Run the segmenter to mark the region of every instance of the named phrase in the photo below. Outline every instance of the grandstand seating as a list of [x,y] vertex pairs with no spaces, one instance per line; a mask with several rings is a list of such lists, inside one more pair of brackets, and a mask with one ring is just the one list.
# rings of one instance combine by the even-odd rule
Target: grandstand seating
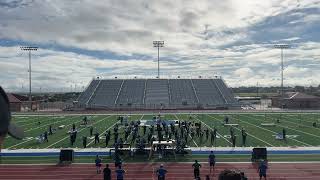
[[193,79],[192,81],[194,85],[200,104],[202,104],[202,106],[221,106],[225,104],[225,101],[216,85],[215,85],[211,79]]
[[78,101],[82,102],[87,103],[94,90],[99,83],[99,80],[92,80],[92,81],[84,92],[82,93],[81,94],[78,99]]
[[219,89],[223,92],[224,96],[225,99],[227,103],[235,103],[236,101],[232,92],[226,85],[223,81],[222,79],[215,79],[213,80],[216,84],[218,88],[219,86]]
[[125,80],[123,84],[117,101],[117,105],[120,106],[140,105],[141,105],[144,103],[143,101],[145,85],[145,80],[138,79],[136,80]]
[[145,103],[147,106],[158,105],[162,104],[164,106],[168,106],[169,104],[169,97],[168,84],[168,80],[166,79],[148,79],[146,82],[145,101]]
[[170,109],[179,108],[222,108],[236,107],[238,104],[233,95],[232,91],[227,86],[222,79],[111,79],[107,80],[93,80],[84,92],[79,96],[78,100],[80,106],[90,107],[115,108],[125,108],[129,107],[132,108],[153,109],[166,108]]
[[113,107],[122,83],[123,83],[123,80],[101,80],[101,82],[100,83],[89,102],[89,104],[98,106],[102,106]]
[[181,105],[193,105],[199,103],[197,99],[193,88],[190,79],[171,79],[169,80],[170,94],[170,102],[171,104],[176,106]]

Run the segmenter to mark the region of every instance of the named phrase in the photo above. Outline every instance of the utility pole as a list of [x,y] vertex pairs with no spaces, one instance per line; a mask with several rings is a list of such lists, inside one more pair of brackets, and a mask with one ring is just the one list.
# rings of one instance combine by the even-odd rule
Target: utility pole
[[29,73],[29,96],[30,110],[32,110],[32,91],[31,76],[31,51],[37,51],[38,49],[38,47],[26,46],[25,47],[21,47],[19,48],[23,51],[28,51],[29,53],[29,71],[28,69]]
[[259,85],[258,81],[256,86],[257,90],[256,94],[257,93],[256,97],[257,96],[258,98],[259,94]]
[[158,74],[157,78],[160,78],[160,72],[159,57],[159,51],[160,47],[164,47],[164,41],[153,41],[153,47],[157,47],[158,49]]
[[278,45],[274,45],[274,47],[281,50],[281,107],[282,109],[284,104],[283,103],[284,96],[283,81],[284,80],[283,77],[284,66],[283,57],[283,49],[288,49],[289,47],[289,45],[287,44],[276,44]]

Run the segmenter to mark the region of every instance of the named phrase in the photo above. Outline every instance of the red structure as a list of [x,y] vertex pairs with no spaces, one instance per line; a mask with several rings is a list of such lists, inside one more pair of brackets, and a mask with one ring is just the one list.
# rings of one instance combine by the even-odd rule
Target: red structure
[[22,105],[22,101],[21,101],[14,95],[10,93],[7,94],[9,100],[10,106],[11,113],[12,112],[20,112],[21,110]]
[[[293,109],[319,109],[320,107],[320,97],[306,94],[305,93],[297,92],[288,92],[284,94],[283,105],[284,108]],[[279,96],[272,98],[272,106],[277,107],[281,107],[281,97]]]

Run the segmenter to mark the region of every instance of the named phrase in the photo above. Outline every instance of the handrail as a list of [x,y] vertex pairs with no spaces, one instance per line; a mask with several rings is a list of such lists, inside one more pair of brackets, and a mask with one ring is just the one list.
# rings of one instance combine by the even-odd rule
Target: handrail
[[124,85],[124,80],[123,80],[120,87],[118,92],[117,95],[117,96],[114,103],[116,105],[120,94],[122,89],[123,83]]
[[98,87],[99,87],[102,80],[99,80],[99,81],[97,85],[91,95],[86,103],[87,106],[91,100],[92,97],[95,93]]
[[217,86],[215,87],[219,90],[220,94],[223,98],[225,102],[225,103],[229,103],[228,102],[224,95],[217,84],[216,84],[215,80],[212,79],[211,82],[213,82],[214,86]]
[[196,90],[193,83],[192,79],[190,79],[191,83],[193,89],[198,103],[200,103]]

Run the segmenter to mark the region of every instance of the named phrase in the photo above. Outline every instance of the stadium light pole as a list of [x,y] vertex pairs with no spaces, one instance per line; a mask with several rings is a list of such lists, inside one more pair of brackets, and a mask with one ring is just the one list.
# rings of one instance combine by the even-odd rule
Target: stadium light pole
[[153,41],[153,47],[157,47],[158,51],[158,78],[160,78],[160,72],[159,57],[159,51],[160,47],[164,47],[164,41]]
[[289,47],[289,45],[287,44],[277,44],[275,45],[274,46],[274,47],[281,50],[281,107],[283,110],[283,102],[284,96],[283,81],[283,73],[284,69],[283,54],[283,49],[288,49]]
[[29,55],[29,71],[28,69],[29,73],[29,98],[30,110],[32,110],[32,94],[31,96],[32,91],[31,88],[32,90],[31,77],[31,51],[37,51],[38,49],[38,47],[26,46],[22,47],[19,48],[23,51],[28,51]]

